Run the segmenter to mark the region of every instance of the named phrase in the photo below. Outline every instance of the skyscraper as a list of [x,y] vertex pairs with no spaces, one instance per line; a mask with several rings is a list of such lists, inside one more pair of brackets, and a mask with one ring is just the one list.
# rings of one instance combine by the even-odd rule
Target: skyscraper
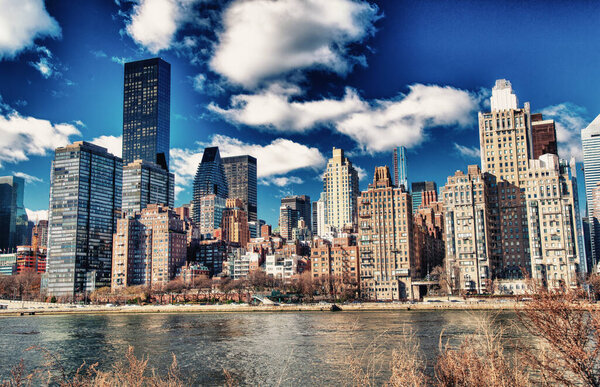
[[138,159],[155,163],[167,171],[169,163],[170,129],[170,64],[159,58],[153,58],[139,61],[126,63],[124,67],[124,93],[123,116],[123,163],[126,165]]
[[407,162],[405,152],[406,154],[406,148],[403,146],[399,146],[401,147],[394,148],[393,160],[394,174],[394,183],[399,187],[403,185],[407,191],[408,189]]
[[118,216],[121,209],[122,171],[122,159],[108,153],[106,149],[90,143],[82,141],[56,149],[51,171],[49,229],[48,280],[48,291],[50,295],[70,296],[110,285],[112,256],[112,242]]
[[[302,219],[305,221],[308,228],[311,229],[312,225],[312,213],[310,197],[306,195],[302,195],[298,196],[297,195],[293,196],[289,196],[281,199],[281,206],[287,206],[294,210],[298,210],[298,220]],[[292,227],[293,228],[297,226],[295,223]]]
[[299,218],[300,218],[298,210],[292,208],[288,205],[283,205],[280,207],[279,224],[279,231],[282,238],[288,239],[292,239],[292,232],[293,228],[297,227]]
[[535,114],[531,114],[531,136],[532,142],[533,158],[537,159],[544,154],[553,154],[558,156],[557,141],[555,125],[555,120],[544,120],[541,113],[537,113]]
[[8,251],[16,249],[17,245],[26,244],[28,237],[27,233],[28,229],[28,219],[23,202],[25,182],[23,178],[14,176],[7,176],[5,177],[0,177],[0,250]]
[[509,81],[502,79],[497,81],[492,91],[491,112],[482,112],[478,113],[479,123],[482,171],[495,175],[497,183],[497,196],[490,203],[492,213],[499,228],[498,234],[491,239],[496,245],[493,249],[502,255],[503,277],[522,277],[522,268],[530,270],[529,239],[527,232],[527,219],[525,193],[521,189],[525,178],[531,153],[530,138],[530,103],[525,103],[523,108],[518,108],[518,101]]
[[141,160],[137,160],[127,165],[123,166],[123,181],[122,208],[125,213],[130,216],[137,212],[141,212],[149,204],[163,204],[172,208],[174,205],[174,174],[169,172],[153,163]]
[[595,212],[595,204],[593,195],[593,191],[600,182],[600,114],[581,132],[583,151],[585,187],[586,190],[587,212],[590,228],[591,247],[592,257],[592,265],[596,266],[600,258],[600,219],[594,217]]
[[324,191],[326,195],[326,213],[327,225],[339,231],[348,226],[355,227],[357,223],[357,199],[359,195],[359,182],[357,172],[348,158],[344,157],[344,151],[341,149],[333,148],[333,157],[328,161],[326,171],[324,175]]
[[258,221],[257,214],[257,159],[246,154],[241,156],[226,157],[222,158],[223,165],[228,187],[228,197],[242,200],[248,215],[248,221],[253,222]]
[[213,194],[223,199],[227,199],[229,194],[228,186],[223,165],[218,147],[209,147],[204,150],[201,162],[198,167],[194,181],[193,192],[193,218],[194,222],[199,222],[201,215],[200,206],[202,197]]
[[416,182],[412,183],[411,191],[412,201],[412,209],[413,213],[416,213],[418,208],[423,204],[426,205],[437,200],[437,184],[432,181],[427,181],[423,182]]
[[362,192],[358,202],[359,222],[359,238],[358,242],[361,262],[360,271],[362,296],[374,300],[397,300],[407,298],[411,299],[417,297],[412,288],[412,278],[418,278],[417,266],[413,258],[411,198],[408,192],[402,187],[394,187],[388,167],[376,167],[373,183],[369,185],[368,190]]

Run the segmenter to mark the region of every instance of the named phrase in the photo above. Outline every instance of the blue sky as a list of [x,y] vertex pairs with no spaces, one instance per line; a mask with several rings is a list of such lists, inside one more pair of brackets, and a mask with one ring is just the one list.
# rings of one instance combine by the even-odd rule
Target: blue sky
[[258,157],[259,181],[259,217],[276,225],[280,197],[290,194],[307,194],[316,200],[322,187],[321,173],[333,146],[344,148],[361,172],[361,189],[370,182],[375,165],[391,165],[391,149],[401,144],[407,147],[409,181],[434,180],[441,186],[454,171],[478,162],[477,111],[485,109],[490,90],[497,78],[510,79],[521,103],[531,101],[532,110],[557,120],[560,156],[582,158],[578,132],[600,112],[598,65],[600,54],[597,25],[600,8],[599,2],[387,1],[375,2],[343,0],[220,1],[200,0],[76,1],[0,0],[0,138],[1,175],[17,174],[27,178],[25,205],[30,211],[45,211],[48,206],[50,164],[54,148],[78,140],[94,141],[119,154],[122,119],[123,61],[159,56],[172,64],[171,139],[171,167],[176,176],[178,205],[191,200],[191,182],[205,145],[218,145],[225,155],[249,153]]

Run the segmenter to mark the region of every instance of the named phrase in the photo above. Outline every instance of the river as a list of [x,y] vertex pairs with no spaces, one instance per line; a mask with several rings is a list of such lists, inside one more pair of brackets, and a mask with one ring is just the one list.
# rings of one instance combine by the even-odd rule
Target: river
[[[121,359],[129,346],[134,346],[136,355],[149,355],[151,366],[163,373],[171,362],[171,354],[175,354],[184,378],[194,385],[223,385],[224,379],[223,369],[228,369],[240,385],[322,385],[345,384],[348,376],[346,361],[350,355],[354,357],[376,353],[385,363],[378,380],[382,382],[388,378],[387,365],[392,351],[403,334],[412,329],[420,342],[423,355],[430,360],[437,355],[441,334],[444,342],[457,345],[464,335],[475,331],[478,320],[485,311],[446,311],[338,312],[232,313],[164,314],[120,314],[35,316],[0,318],[0,379],[6,378],[12,366],[24,358],[27,369],[39,368],[43,361],[40,351],[25,351],[32,346],[40,346],[61,357],[61,362],[68,372],[73,372],[84,361],[88,364],[99,363],[99,368],[106,369],[115,361]],[[516,334],[510,327],[515,318],[514,312],[495,313],[494,323],[508,328],[505,333],[509,339]]]

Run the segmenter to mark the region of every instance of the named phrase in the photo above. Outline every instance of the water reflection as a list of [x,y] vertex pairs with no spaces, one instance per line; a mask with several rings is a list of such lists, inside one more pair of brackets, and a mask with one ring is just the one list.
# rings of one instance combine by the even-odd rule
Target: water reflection
[[[241,384],[252,385],[321,385],[338,384],[348,379],[346,362],[350,356],[368,355],[371,350],[383,355],[382,360],[388,365],[392,350],[398,345],[402,336],[412,331],[420,341],[423,354],[429,361],[437,357],[440,340],[456,346],[464,335],[475,331],[483,312],[449,311],[395,311],[391,312],[293,313],[188,314],[167,314],[52,316],[5,318],[0,321],[0,373],[5,376],[21,356],[32,369],[41,363],[40,357],[24,350],[32,345],[40,345],[62,356],[66,368],[74,371],[84,360],[89,364],[98,362],[101,369],[106,369],[115,361],[122,359],[129,346],[133,346],[137,356],[149,355],[151,366],[165,371],[171,363],[171,354],[175,354],[183,374],[195,384],[210,385],[223,385],[223,369],[229,370]],[[507,327],[508,338],[517,336],[509,326],[516,316],[512,313],[500,313],[495,318],[495,324]],[[384,371],[381,375],[382,380],[388,376]],[[40,332],[27,335],[21,332]]]

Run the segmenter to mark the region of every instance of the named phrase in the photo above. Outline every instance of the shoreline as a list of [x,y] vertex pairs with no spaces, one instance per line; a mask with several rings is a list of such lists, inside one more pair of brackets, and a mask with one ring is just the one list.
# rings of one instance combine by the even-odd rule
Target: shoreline
[[[247,304],[232,304],[210,305],[184,304],[180,305],[112,306],[95,306],[54,305],[31,307],[17,307],[0,310],[0,317],[30,317],[48,315],[99,314],[123,314],[166,313],[170,314],[177,313],[270,313],[277,312],[281,313],[290,312],[331,312],[331,304],[267,305],[252,306]],[[518,302],[467,302],[426,302],[413,304],[393,303],[335,304],[341,308],[341,312],[406,311],[445,310],[516,310],[524,303]]]

